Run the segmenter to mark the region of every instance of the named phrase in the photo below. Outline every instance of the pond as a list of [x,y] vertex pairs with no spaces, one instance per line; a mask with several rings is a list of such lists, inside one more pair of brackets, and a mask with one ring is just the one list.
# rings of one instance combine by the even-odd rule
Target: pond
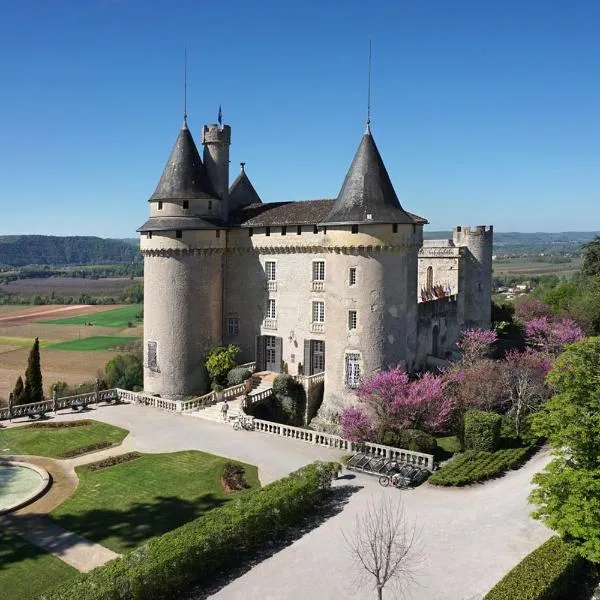
[[43,469],[31,464],[11,461],[0,461],[0,514],[14,510],[22,506],[35,499],[45,491],[50,483],[50,478],[47,472]]

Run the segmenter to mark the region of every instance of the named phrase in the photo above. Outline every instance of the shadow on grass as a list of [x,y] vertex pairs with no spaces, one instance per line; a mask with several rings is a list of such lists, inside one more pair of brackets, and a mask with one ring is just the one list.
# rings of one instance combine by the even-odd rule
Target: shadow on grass
[[47,552],[28,542],[24,539],[8,530],[3,523],[1,523],[0,540],[0,573],[5,570],[8,570],[11,564],[20,562],[27,559],[35,559],[41,557],[46,556]]
[[210,583],[197,586],[188,593],[181,596],[181,600],[206,600],[227,585],[247,572],[258,564],[282,550],[321,525],[330,518],[340,513],[355,492],[359,491],[363,486],[345,484],[333,487],[327,499],[318,507],[312,515],[305,518],[294,527],[289,529],[286,534],[278,538],[266,541],[260,552],[254,553],[249,556],[240,556],[240,560],[236,568],[214,573],[214,577]]
[[[95,509],[78,514],[68,514],[56,516],[28,515],[11,515],[10,521],[19,529],[26,528],[31,519],[55,525],[103,545],[107,542],[110,549],[121,553],[132,549],[151,538],[165,533],[201,516],[227,501],[216,497],[211,493],[206,493],[191,501],[175,497],[158,497],[149,503],[137,503],[124,510]],[[41,541],[49,545],[56,542],[54,535],[45,540],[42,533]],[[115,505],[118,505],[118,498],[115,498]]]

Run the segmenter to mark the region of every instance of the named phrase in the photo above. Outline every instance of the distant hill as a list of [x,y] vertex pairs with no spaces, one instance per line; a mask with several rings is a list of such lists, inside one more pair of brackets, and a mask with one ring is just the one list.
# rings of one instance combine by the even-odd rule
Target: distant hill
[[22,267],[28,265],[53,265],[57,266],[76,265],[98,265],[142,263],[142,258],[138,247],[132,244],[130,240],[106,239],[88,236],[61,237],[55,236],[25,235],[16,236],[0,236],[0,265],[16,267]]
[[[494,252],[503,254],[536,253],[552,254],[573,253],[580,253],[582,245],[595,238],[600,232],[558,232],[554,233],[538,232],[531,233],[511,232],[498,232],[494,231]],[[424,231],[424,239],[447,239],[452,238],[452,231]]]

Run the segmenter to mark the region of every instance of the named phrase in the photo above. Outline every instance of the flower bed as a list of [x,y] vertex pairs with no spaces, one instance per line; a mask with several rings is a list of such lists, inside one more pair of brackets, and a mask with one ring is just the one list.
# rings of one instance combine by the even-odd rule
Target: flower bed
[[42,422],[26,425],[25,428],[30,429],[58,429],[79,427],[92,425],[94,422],[88,419],[73,421],[51,422]]
[[134,460],[142,456],[142,454],[138,452],[131,452],[124,454],[115,456],[99,461],[91,463],[84,465],[88,471],[96,471],[127,462]]
[[77,448],[64,452],[59,455],[60,458],[71,458],[75,457],[91,452],[104,449],[110,447],[114,445],[111,441],[101,441],[100,442]]
[[502,449],[495,452],[477,451],[467,451],[451,460],[429,478],[429,482],[436,485],[449,486],[461,486],[486,480],[500,475],[509,469],[515,469],[522,465],[524,461],[528,459],[535,450],[536,446],[527,446],[523,447]]
[[234,492],[249,489],[250,486],[245,479],[245,471],[243,466],[239,464],[228,462],[224,466],[221,482],[224,489],[229,492]]

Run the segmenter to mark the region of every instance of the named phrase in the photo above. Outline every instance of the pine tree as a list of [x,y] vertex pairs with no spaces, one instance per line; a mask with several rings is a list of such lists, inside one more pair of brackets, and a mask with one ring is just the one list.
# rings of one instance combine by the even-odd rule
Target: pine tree
[[36,338],[29,355],[28,364],[25,376],[24,396],[23,403],[33,403],[43,401],[44,397],[40,362],[39,343],[39,339]]
[[23,380],[21,376],[19,376],[15,385],[13,392],[13,404],[16,405],[24,404],[24,387]]

